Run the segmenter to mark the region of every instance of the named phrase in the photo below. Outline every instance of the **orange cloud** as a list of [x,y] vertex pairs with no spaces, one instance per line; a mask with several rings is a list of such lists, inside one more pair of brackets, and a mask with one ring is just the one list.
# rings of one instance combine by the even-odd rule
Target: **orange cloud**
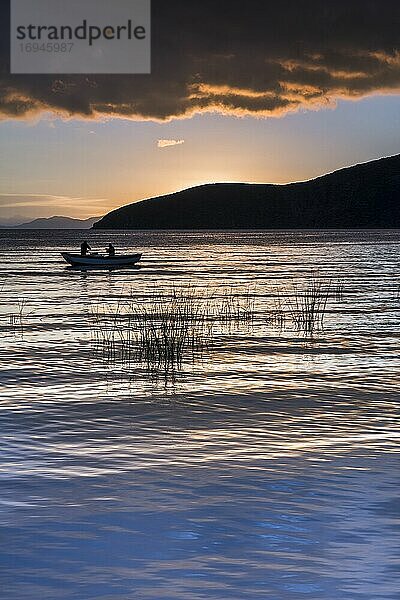
[[172,147],[173,146],[180,145],[184,144],[185,140],[181,139],[180,140],[170,139],[159,139],[157,143],[157,147],[160,148]]

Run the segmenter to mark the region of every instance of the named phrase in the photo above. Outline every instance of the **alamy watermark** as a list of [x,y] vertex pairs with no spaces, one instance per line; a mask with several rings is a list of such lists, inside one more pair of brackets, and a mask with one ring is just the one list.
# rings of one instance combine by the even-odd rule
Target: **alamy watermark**
[[55,74],[96,73],[112,74],[151,73],[151,11],[150,0],[11,0],[11,46],[10,50],[11,64],[11,73],[32,74],[51,73]]

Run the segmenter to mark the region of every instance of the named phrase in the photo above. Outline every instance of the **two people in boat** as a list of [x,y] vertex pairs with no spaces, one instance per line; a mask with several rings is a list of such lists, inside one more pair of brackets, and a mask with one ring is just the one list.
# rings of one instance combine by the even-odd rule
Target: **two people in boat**
[[[81,245],[81,256],[86,256],[88,251],[91,251],[92,249],[86,240]],[[111,257],[115,256],[115,248],[110,242],[107,248],[106,249],[107,254],[108,252],[109,257]]]

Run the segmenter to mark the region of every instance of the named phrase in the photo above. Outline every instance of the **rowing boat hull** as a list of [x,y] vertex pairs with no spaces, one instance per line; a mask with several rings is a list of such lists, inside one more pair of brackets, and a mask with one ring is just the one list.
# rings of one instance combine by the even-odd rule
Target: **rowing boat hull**
[[140,261],[142,255],[140,254],[113,256],[114,257],[90,255],[84,256],[78,254],[74,254],[63,252],[62,255],[65,261],[74,266],[103,266],[108,267],[133,265]]

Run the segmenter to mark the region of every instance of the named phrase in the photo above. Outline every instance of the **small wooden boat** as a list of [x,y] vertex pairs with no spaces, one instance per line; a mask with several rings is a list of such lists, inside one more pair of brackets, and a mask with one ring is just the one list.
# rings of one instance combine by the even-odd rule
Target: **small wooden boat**
[[94,253],[86,255],[67,253],[69,252],[62,252],[61,254],[65,261],[74,266],[102,266],[107,267],[128,266],[133,265],[140,261],[142,254],[118,255],[111,256]]

